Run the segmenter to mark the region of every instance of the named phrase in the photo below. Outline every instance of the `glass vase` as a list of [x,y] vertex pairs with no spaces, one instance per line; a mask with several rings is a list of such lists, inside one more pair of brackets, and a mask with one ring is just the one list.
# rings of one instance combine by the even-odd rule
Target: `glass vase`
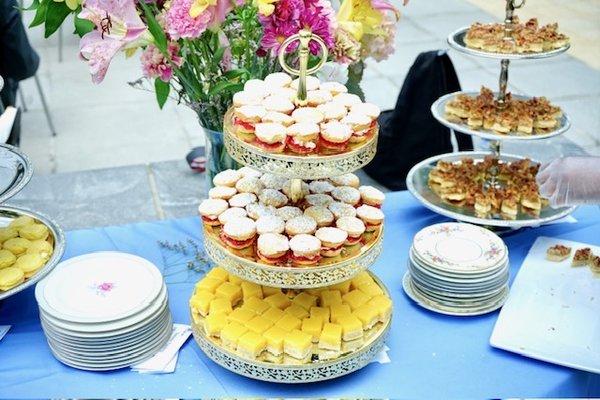
[[223,137],[223,132],[212,130],[201,126],[205,136],[205,146],[206,166],[205,175],[206,177],[205,192],[206,197],[210,189],[214,187],[213,180],[214,176],[220,172],[229,169],[237,169],[241,166],[234,159],[230,157],[225,148]]

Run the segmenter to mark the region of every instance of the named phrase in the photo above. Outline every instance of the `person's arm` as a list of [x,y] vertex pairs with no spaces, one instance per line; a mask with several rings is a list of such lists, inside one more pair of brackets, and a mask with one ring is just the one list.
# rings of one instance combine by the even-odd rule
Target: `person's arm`
[[542,166],[537,176],[537,180],[541,197],[548,198],[552,207],[558,207],[582,204],[600,204],[600,157],[591,156],[587,157],[568,157],[556,159],[549,163]]

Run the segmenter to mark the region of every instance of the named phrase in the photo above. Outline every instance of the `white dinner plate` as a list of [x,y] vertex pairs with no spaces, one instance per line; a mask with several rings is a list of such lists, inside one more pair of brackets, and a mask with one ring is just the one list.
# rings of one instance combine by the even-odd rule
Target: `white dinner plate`
[[103,323],[125,319],[146,309],[156,300],[164,285],[161,273],[157,267],[149,261],[135,255],[117,252],[96,252],[72,258],[61,263],[44,279],[36,286],[35,295],[41,309],[61,320],[79,323]]
[[475,282],[488,280],[491,276],[498,275],[501,269],[507,266],[508,262],[508,249],[505,256],[498,265],[482,273],[471,273],[467,274],[461,273],[457,273],[438,268],[434,265],[430,265],[416,255],[412,246],[409,252],[410,259],[414,264],[443,279],[446,278],[455,279],[463,281]]
[[506,256],[506,247],[501,238],[487,229],[474,225],[463,223],[448,222],[428,226],[417,233],[414,238],[413,245],[415,255],[429,265],[434,265],[439,269],[455,273],[468,274],[487,272],[497,267]]
[[459,297],[465,297],[482,296],[494,293],[498,291],[500,287],[506,284],[508,280],[508,270],[505,275],[496,281],[489,285],[481,286],[469,286],[465,285],[463,286],[432,281],[432,280],[422,274],[411,265],[409,263],[409,269],[412,279],[427,287],[431,290],[439,292],[444,295]]

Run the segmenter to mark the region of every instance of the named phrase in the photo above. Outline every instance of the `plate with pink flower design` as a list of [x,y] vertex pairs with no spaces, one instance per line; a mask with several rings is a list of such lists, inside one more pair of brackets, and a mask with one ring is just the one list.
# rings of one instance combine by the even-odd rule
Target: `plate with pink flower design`
[[149,261],[135,255],[117,252],[96,252],[69,259],[61,263],[44,279],[36,287],[35,296],[41,310],[57,319],[73,323],[94,324],[122,320],[140,313],[154,304],[160,295],[164,285],[161,273],[157,267]]
[[415,235],[413,243],[414,256],[427,265],[431,265],[438,269],[458,274],[478,274],[495,269],[507,259],[507,249],[501,238],[490,230],[472,224],[450,222],[437,224],[424,228]]

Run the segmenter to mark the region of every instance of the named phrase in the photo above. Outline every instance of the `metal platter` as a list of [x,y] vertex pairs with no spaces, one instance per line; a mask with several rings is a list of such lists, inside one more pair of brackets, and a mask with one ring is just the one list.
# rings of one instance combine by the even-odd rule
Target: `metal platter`
[[464,39],[469,27],[464,27],[455,31],[448,36],[447,41],[450,46],[455,49],[469,55],[489,58],[498,59],[518,60],[533,59],[542,59],[552,57],[563,53],[570,48],[570,43],[560,48],[549,51],[534,53],[495,53],[489,52],[479,49],[468,48],[464,40]]
[[297,155],[268,153],[255,146],[240,140],[234,132],[232,122],[232,108],[224,116],[224,142],[229,155],[239,163],[266,172],[290,178],[295,178],[316,180],[344,174],[358,170],[370,162],[373,158],[377,150],[377,144],[378,130],[364,142],[345,153],[332,155],[324,155],[302,156]]
[[[484,152],[468,151],[439,155],[426,159],[415,165],[409,172],[406,179],[407,188],[424,206],[437,213],[461,221],[481,225],[500,227],[517,228],[529,226],[538,226],[564,217],[572,213],[577,207],[563,207],[555,209],[550,207],[543,207],[538,217],[519,211],[515,220],[502,219],[500,215],[489,218],[479,218],[471,207],[458,207],[444,201],[435,193],[431,190],[428,184],[428,176],[430,171],[436,164],[438,160],[442,160],[451,162],[460,160],[465,157],[470,157],[476,160],[482,160],[490,153]],[[514,155],[500,154],[500,161],[516,161],[526,157]]]
[[30,278],[26,280],[21,284],[7,291],[0,291],[0,300],[7,298],[35,284],[47,275],[59,262],[64,254],[65,246],[65,237],[61,228],[51,219],[43,214],[29,210],[24,208],[8,206],[0,206],[0,225],[3,226],[16,217],[24,215],[29,216],[35,219],[39,222],[47,226],[50,232],[49,240],[52,242],[54,249],[53,254],[43,267],[39,270]]
[[[546,139],[560,135],[564,133],[571,127],[571,123],[569,117],[563,112],[562,116],[559,120],[559,127],[552,131],[536,134],[521,134],[517,133],[501,134],[494,131],[481,129],[481,130],[472,129],[467,125],[448,121],[445,116],[445,109],[446,103],[458,95],[463,94],[471,96],[477,96],[480,92],[455,92],[441,97],[432,104],[431,109],[432,114],[439,122],[447,127],[456,131],[490,140],[509,140],[513,141],[526,140],[535,140]],[[532,97],[512,94],[515,99],[523,100],[527,100]]]
[[[253,360],[244,357],[232,350],[223,347],[218,339],[207,337],[201,325],[201,321],[195,322],[192,315],[192,327],[194,338],[204,353],[216,363],[233,372],[247,377],[263,381],[282,383],[302,383],[323,381],[336,378],[351,373],[368,365],[383,347],[391,326],[392,314],[387,321],[378,323],[366,333],[367,337],[361,347],[336,359],[321,361],[313,361],[306,364],[277,364],[265,361]],[[374,279],[389,298],[389,293],[386,287],[375,275],[371,274]]]
[[7,144],[0,144],[0,205],[15,195],[25,187],[32,177],[33,173],[33,169],[29,158],[17,148]]
[[204,231],[204,247],[206,252],[217,265],[221,266],[229,272],[243,279],[259,284],[272,287],[278,287],[295,289],[316,288],[335,284],[351,278],[373,264],[382,251],[383,235],[383,226],[374,239],[357,250],[356,255],[329,264],[303,268],[297,267],[286,267],[269,265],[233,254],[227,247],[220,242],[217,235]]

